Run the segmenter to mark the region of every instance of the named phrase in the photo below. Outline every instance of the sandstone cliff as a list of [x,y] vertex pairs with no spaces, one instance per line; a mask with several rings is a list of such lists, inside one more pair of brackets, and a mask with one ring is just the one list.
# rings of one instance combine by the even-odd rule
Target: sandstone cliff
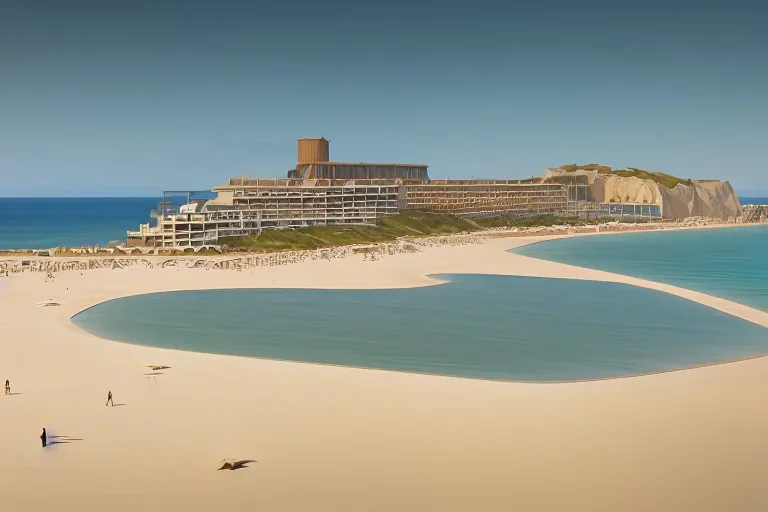
[[661,204],[661,200],[660,185],[649,179],[642,179],[635,177],[623,177],[612,175],[598,175],[591,187],[596,202],[603,202],[646,204]]
[[730,217],[738,217],[742,215],[742,209],[737,195],[728,181],[693,181],[690,186],[679,184],[670,190],[662,186],[658,187],[662,195],[662,214],[664,219],[677,219],[696,216],[715,218],[726,220]]
[[[604,165],[599,169],[585,169],[586,166],[571,170],[564,167],[548,169],[541,180],[583,185],[587,186],[592,200],[598,203],[615,203],[654,204],[661,205],[663,218],[669,220],[677,220],[696,216],[726,220],[730,217],[741,217],[742,211],[738,197],[728,181],[707,181],[683,180],[665,174],[634,170],[626,170],[606,172]],[[668,184],[673,188],[669,188],[660,182]]]

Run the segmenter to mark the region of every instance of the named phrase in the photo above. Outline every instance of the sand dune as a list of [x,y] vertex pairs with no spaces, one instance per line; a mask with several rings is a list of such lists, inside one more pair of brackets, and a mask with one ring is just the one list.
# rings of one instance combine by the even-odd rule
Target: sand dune
[[[569,510],[602,511],[632,510],[767,511],[768,433],[768,359],[760,359],[643,377],[568,384],[516,384],[221,356],[135,346],[101,340],[80,330],[68,320],[76,312],[110,298],[157,291],[211,288],[276,287],[349,288],[392,288],[435,284],[426,274],[473,272],[620,281],[683,296],[768,327],[768,314],[721,299],[665,285],[523,257],[504,252],[529,240],[497,238],[479,244],[424,248],[419,252],[366,261],[360,256],[243,271],[132,267],[59,273],[52,283],[40,274],[11,275],[0,289],[0,380],[10,379],[14,396],[0,396],[0,511],[70,510],[350,510]],[[38,437],[43,427],[64,441],[42,451]],[[218,471],[221,466],[254,460],[235,471]],[[104,407],[107,391],[113,391],[116,407]],[[37,307],[54,296],[60,307]]]

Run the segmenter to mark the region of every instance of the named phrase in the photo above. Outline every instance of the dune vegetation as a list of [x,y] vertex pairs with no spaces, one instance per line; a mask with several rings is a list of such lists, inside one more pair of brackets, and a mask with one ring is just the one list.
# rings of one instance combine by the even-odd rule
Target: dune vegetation
[[614,170],[610,167],[594,163],[584,165],[574,164],[561,165],[559,168],[568,172],[574,172],[578,170],[583,170],[596,171],[600,174],[605,175],[614,175],[622,177],[636,177],[640,179],[649,179],[672,190],[677,184],[690,185],[692,180],[681,178],[661,172],[652,172],[637,168],[630,168]]
[[221,238],[220,243],[231,249],[246,249],[252,251],[302,250],[333,247],[346,245],[388,242],[407,236],[414,237],[472,232],[482,229],[479,225],[471,221],[457,216],[431,213],[405,211],[397,214],[386,216],[378,220],[377,225],[365,226],[360,225],[340,226],[317,226],[277,230],[266,230],[259,236]]
[[490,229],[539,227],[568,224],[576,225],[604,223],[612,219],[584,219],[551,215],[542,215],[524,218],[499,216],[469,219],[451,215],[409,211],[402,212],[379,219],[376,225],[366,226],[359,225],[343,226],[320,226],[275,230],[266,230],[259,236],[228,237],[220,239],[221,246],[229,250],[246,250],[256,252],[307,250],[348,245],[390,242],[403,237],[418,237],[475,232]]
[[623,177],[636,177],[640,179],[649,179],[669,189],[673,189],[677,184],[690,185],[692,180],[688,179],[685,179],[659,172],[651,172],[640,169],[632,168],[628,168],[626,169],[613,171],[613,174]]

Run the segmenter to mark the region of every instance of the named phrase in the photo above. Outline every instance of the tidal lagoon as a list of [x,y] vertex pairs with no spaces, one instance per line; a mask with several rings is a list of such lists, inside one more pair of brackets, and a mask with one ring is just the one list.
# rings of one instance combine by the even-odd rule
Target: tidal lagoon
[[703,229],[638,233],[626,233],[614,236],[578,237],[550,240],[525,246],[514,250],[517,254],[656,281],[698,291],[744,304],[768,312],[768,226],[760,225],[726,229]]
[[660,292],[617,283],[473,274],[433,276],[449,282],[435,286],[378,290],[250,289],[173,292],[134,296],[102,303],[73,317],[75,324],[100,337],[138,344],[202,352],[445,375],[520,381],[566,381],[617,377],[671,370],[749,357],[768,352],[766,329],[710,308]]

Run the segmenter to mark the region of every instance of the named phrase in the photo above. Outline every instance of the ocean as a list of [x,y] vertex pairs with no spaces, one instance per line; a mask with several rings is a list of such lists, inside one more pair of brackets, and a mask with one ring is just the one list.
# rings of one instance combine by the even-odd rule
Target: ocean
[[73,323],[98,336],[132,343],[193,351],[479,378],[545,382],[605,378],[663,371],[730,360],[768,353],[768,339],[764,328],[679,297],[617,283],[486,275],[435,276],[451,281],[444,285],[409,289],[379,290],[330,290],[274,289],[185,291],[128,297],[100,304],[73,317]]
[[157,206],[159,198],[0,198],[0,249],[24,248],[29,249],[41,249],[59,246],[85,246],[94,245],[107,246],[108,242],[114,240],[125,240],[127,230],[138,230],[139,224],[148,222],[150,211]]
[[768,312],[768,225],[738,227],[640,233],[629,233],[607,236],[579,237],[546,241],[515,249],[515,253],[527,256],[622,274],[687,288],[738,302]]
[[[60,246],[106,246],[111,240],[124,240],[126,230],[137,230],[139,224],[149,221],[149,211],[157,206],[159,198],[0,198],[0,249],[24,248],[29,249],[42,249]],[[768,198],[745,198],[741,198],[742,204],[768,204]]]
[[768,204],[768,198],[764,197],[739,197],[741,205],[753,204],[757,204],[764,205]]

